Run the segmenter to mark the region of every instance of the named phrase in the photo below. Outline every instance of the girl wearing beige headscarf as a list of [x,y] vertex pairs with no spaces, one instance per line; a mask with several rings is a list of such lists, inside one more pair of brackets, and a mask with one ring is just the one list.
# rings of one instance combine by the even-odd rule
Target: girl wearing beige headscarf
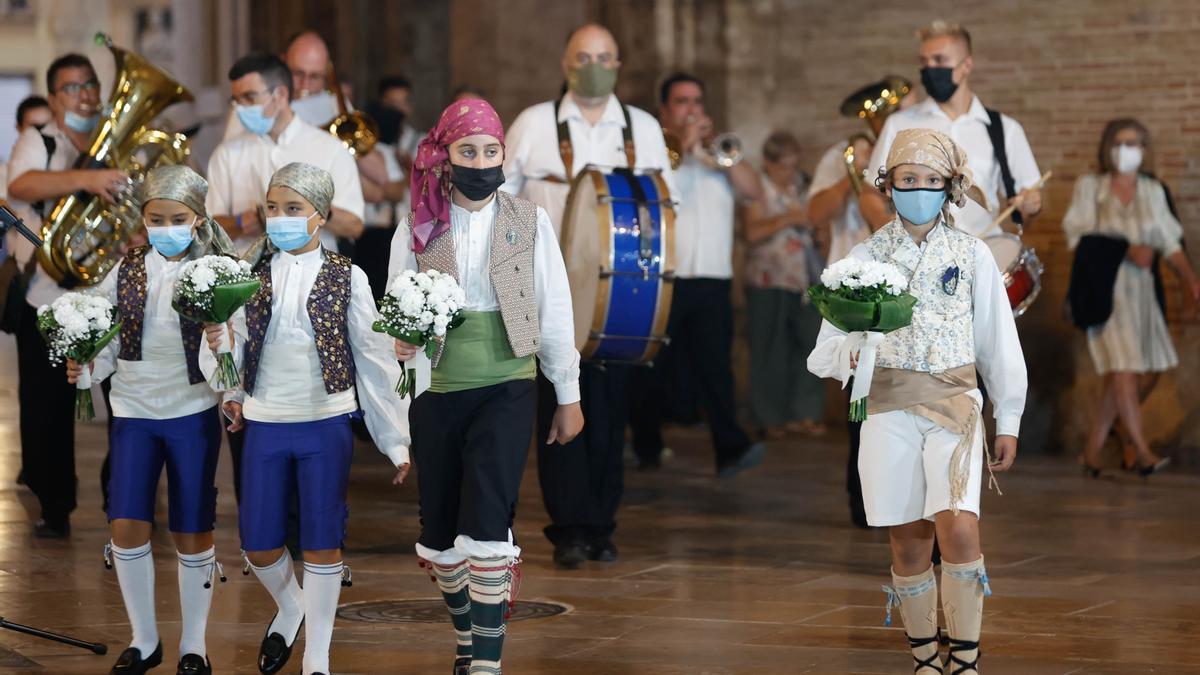
[[[142,213],[150,245],[132,248],[97,288],[118,307],[122,331],[94,362],[94,379],[112,378],[110,404],[114,420],[111,434],[107,513],[112,537],[106,551],[116,571],[133,633],[129,647],[122,652],[113,671],[138,672],[163,661],[163,648],[155,622],[154,567],[150,542],[158,482],[164,463],[169,473],[169,527],[177,549],[182,624],[179,669],[200,673],[210,672],[206,654],[205,631],[215,578],[220,576],[213,543],[216,492],[214,481],[220,444],[219,393],[210,386],[198,364],[203,327],[177,314],[171,306],[175,285],[186,262],[209,254],[233,255],[233,247],[223,230],[208,218],[204,208],[207,182],[190,168],[178,165],[155,168],[148,173],[140,190]],[[68,363],[68,379],[73,382],[83,373],[79,364]]]
[[[261,286],[234,325],[234,354],[241,354],[244,403],[227,406],[235,426],[246,425],[239,520],[242,547],[251,568],[278,607],[261,644],[258,662],[262,672],[277,672],[286,665],[303,623],[306,638],[302,665],[305,673],[328,673],[331,641],[342,579],[350,573],[343,564],[342,543],[346,534],[346,498],[353,443],[351,419],[360,409],[373,440],[398,471],[394,483],[402,482],[409,468],[408,401],[393,390],[401,374],[390,337],[371,329],[379,314],[365,273],[342,255],[322,248],[318,233],[330,215],[335,188],[328,172],[306,163],[291,163],[279,169],[272,177],[265,197],[266,237],[254,250],[251,262]],[[304,563],[303,594],[285,544],[287,515],[293,484],[301,515],[299,541]],[[217,368],[212,350],[206,350],[201,361],[206,370]],[[208,336],[212,341],[227,339],[219,328]]]
[[[955,229],[948,205],[983,199],[973,184],[965,153],[947,136],[930,129],[913,129],[899,132],[876,186],[893,201],[898,216],[851,251],[850,257],[893,264],[909,279],[908,291],[918,298],[911,325],[888,334],[844,333],[825,321],[808,363],[813,374],[847,381],[863,344],[877,344],[868,413],[862,427],[859,469],[868,524],[891,529],[893,584],[886,586],[888,623],[894,606],[899,605],[918,673],[942,673],[937,646],[937,584],[930,561],[935,533],[942,552],[941,595],[951,641],[948,665],[957,672],[976,672],[984,597],[991,592],[980,549],[978,519],[986,455],[989,474],[1006,470],[1013,462],[1026,388],[1025,364],[1003,281],[989,248],[980,240]],[[997,434],[993,461],[987,450],[980,413],[983,401],[976,373],[981,374],[995,408]]]

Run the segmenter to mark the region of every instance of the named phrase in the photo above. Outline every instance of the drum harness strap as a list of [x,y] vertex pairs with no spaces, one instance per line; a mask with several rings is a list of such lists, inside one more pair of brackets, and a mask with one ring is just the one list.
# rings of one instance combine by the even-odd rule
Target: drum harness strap
[[[639,226],[639,265],[642,269],[644,278],[648,278],[649,270],[653,255],[653,231],[650,227],[641,228],[639,223],[650,222],[648,199],[638,179],[633,172],[636,162],[636,152],[633,137],[632,121],[627,107],[621,103],[620,107],[624,117],[625,125],[622,131],[627,167],[616,167],[613,171],[627,176],[638,214],[635,226]],[[562,159],[567,183],[573,182],[574,176],[572,172],[574,156],[569,127],[567,120],[558,121],[561,97],[554,102],[554,116],[557,123],[557,133],[560,155]]]
[[[1005,143],[1005,136],[1000,112],[989,108],[984,108],[989,118],[988,134],[993,147],[994,157],[1000,168],[1002,180],[1007,198],[1011,199],[1016,196],[1015,181],[1009,166]],[[1012,220],[1018,227],[1018,234],[1022,234],[1023,226],[1023,220],[1019,210],[1014,210],[1012,214]]]

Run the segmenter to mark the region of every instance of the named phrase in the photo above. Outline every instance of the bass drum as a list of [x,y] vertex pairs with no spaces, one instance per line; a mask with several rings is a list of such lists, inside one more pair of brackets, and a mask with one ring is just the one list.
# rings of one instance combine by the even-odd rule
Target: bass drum
[[560,239],[571,287],[577,348],[582,358],[591,361],[642,364],[652,361],[667,338],[666,329],[671,302],[674,259],[674,209],[666,183],[657,170],[603,169],[588,165],[573,179],[567,200]]
[[1002,274],[1002,277],[1014,316],[1019,317],[1024,313],[1037,297],[1041,290],[1041,278],[1044,268],[1034,249],[1025,247],[1020,237],[1010,234],[1004,234],[985,238],[984,242],[988,245]]

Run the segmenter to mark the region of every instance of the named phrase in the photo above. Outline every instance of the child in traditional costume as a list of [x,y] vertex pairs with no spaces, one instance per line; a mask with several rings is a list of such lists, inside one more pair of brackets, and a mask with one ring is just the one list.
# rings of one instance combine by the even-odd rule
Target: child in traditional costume
[[[239,523],[244,553],[255,574],[274,599],[278,610],[260,647],[259,670],[274,674],[286,664],[303,622],[306,638],[303,666],[304,675],[329,672],[329,648],[344,570],[342,550],[348,516],[346,497],[353,446],[351,421],[361,410],[375,443],[399,471],[394,482],[400,483],[408,470],[408,403],[393,390],[401,372],[389,338],[371,329],[379,315],[365,274],[342,255],[322,248],[317,233],[329,217],[334,188],[329,173],[305,163],[291,163],[276,171],[270,182],[265,202],[266,236],[247,256],[262,287],[244,308],[245,332],[235,327],[235,353],[241,352],[244,404],[226,404],[238,427],[244,415],[246,430]],[[291,485],[296,485],[304,569],[303,594],[294,574],[292,558],[285,548]],[[205,352],[204,367],[216,369],[215,346],[227,336],[223,326],[214,326],[208,334],[212,350]]]
[[[485,100],[453,102],[419,146],[412,179],[413,210],[409,218],[410,242],[392,260],[391,277],[404,270],[437,271],[453,275],[466,293],[465,323],[448,331],[433,364],[429,390],[418,395],[411,407],[414,459],[417,464],[422,530],[415,550],[440,587],[458,636],[454,674],[501,673],[501,652],[520,554],[511,530],[534,422],[536,404],[535,368],[539,366],[555,388],[558,406],[546,445],[569,442],[583,427],[579,388],[579,354],[575,347],[571,297],[563,258],[548,213],[532,203],[497,190],[503,182],[504,132],[498,116]],[[416,346],[396,341],[397,357],[407,361],[418,354]]]
[[[206,181],[187,166],[171,165],[149,171],[139,194],[149,245],[133,248],[98,287],[118,309],[121,332],[92,363],[92,377],[99,382],[111,376],[112,435],[108,509],[112,541],[106,548],[106,558],[115,568],[134,637],[110,671],[115,674],[140,674],[162,663],[163,652],[155,617],[155,573],[150,542],[159,479],[165,465],[168,476],[168,526],[177,548],[182,627],[178,673],[211,673],[204,641],[214,578],[221,576],[213,544],[217,492],[214,481],[220,445],[219,392],[207,382],[198,362],[204,327],[178,314],[171,306],[176,283],[186,261],[209,255],[237,256],[230,239],[205,212]],[[73,384],[82,373],[82,365],[68,361],[68,378]]]
[[[985,454],[989,473],[1007,470],[1014,461],[1026,390],[1026,368],[1003,280],[987,244],[954,228],[948,205],[964,206],[968,196],[983,205],[982,194],[973,185],[965,154],[948,136],[925,128],[898,133],[876,186],[893,200],[898,217],[853,249],[850,256],[894,264],[909,278],[909,292],[918,298],[911,325],[887,334],[877,351],[859,462],[867,520],[871,526],[889,527],[892,547],[892,584],[887,586],[889,623],[892,607],[898,603],[918,673],[943,673],[938,651],[937,586],[930,558],[936,532],[942,555],[941,598],[950,640],[947,665],[954,674],[977,672],[984,595],[991,594],[979,540],[978,516]],[[826,320],[808,364],[814,374],[846,380],[859,354],[847,354],[853,341]],[[976,376],[978,370],[995,407],[996,426],[995,459],[988,453],[981,416],[983,402]]]

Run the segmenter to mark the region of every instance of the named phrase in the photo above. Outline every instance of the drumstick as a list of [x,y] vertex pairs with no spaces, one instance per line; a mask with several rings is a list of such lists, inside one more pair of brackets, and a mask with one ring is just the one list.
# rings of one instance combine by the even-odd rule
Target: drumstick
[[[1013,212],[1019,205],[1022,197],[1018,196],[993,222],[992,227],[995,228],[1001,227],[1004,222],[1011,216]],[[1052,171],[1047,171],[1041,177],[1030,189],[1041,189],[1052,175]]]

